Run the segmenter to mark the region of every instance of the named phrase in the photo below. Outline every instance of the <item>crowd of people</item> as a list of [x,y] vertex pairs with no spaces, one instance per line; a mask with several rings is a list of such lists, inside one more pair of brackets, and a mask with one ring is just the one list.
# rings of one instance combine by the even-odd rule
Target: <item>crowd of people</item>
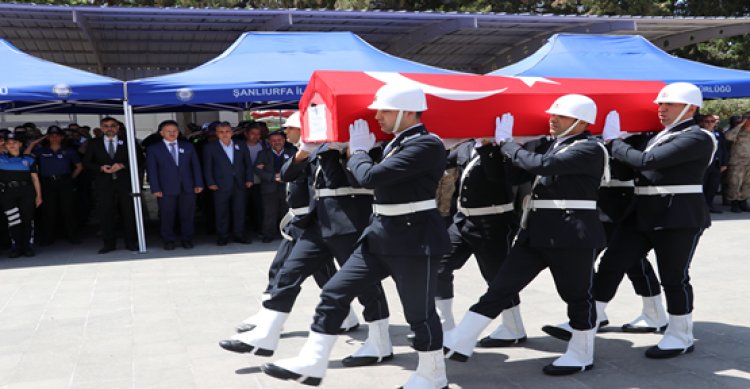
[[[158,204],[158,214],[150,216],[158,223],[164,250],[173,250],[178,244],[188,250],[194,247],[196,218],[201,218],[208,234],[216,234],[216,244],[222,246],[232,242],[250,244],[254,235],[266,243],[280,238],[279,223],[287,211],[285,185],[279,178],[281,164],[295,152],[292,144],[299,141],[299,130],[270,132],[265,122],[242,122],[236,128],[225,122],[212,122],[200,127],[190,124],[184,133],[176,121],[168,120],[161,123],[154,133],[135,143],[135,150],[141,186],[147,183]],[[98,234],[102,241],[100,255],[116,250],[118,237],[122,237],[126,250],[139,250],[136,232],[131,173],[124,125],[114,118],[104,117],[96,128],[71,124],[64,128],[53,124],[42,131],[32,122],[10,129],[0,129],[0,202],[6,219],[0,225],[0,245],[9,251],[9,257],[35,256],[35,247],[52,245],[60,238],[79,245],[85,234]],[[97,232],[88,232],[91,224],[99,226]]]

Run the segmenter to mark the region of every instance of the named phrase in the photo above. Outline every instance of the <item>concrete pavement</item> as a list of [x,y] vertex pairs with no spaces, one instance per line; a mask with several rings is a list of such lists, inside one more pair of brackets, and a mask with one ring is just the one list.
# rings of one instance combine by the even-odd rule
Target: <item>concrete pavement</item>
[[[122,250],[97,256],[99,242],[91,237],[82,247],[62,244],[38,250],[37,258],[0,259],[0,388],[280,388],[303,388],[297,384],[275,380],[259,372],[260,364],[296,354],[304,342],[319,291],[313,281],[307,281],[287,324],[276,355],[266,358],[235,354],[220,349],[216,342],[233,334],[235,325],[257,310],[268,267],[277,243],[216,247],[211,240],[198,241],[195,250],[163,251],[154,237],[148,254],[135,254]],[[747,302],[750,291],[750,221],[744,219],[748,214],[725,214],[716,216],[713,227],[705,232],[694,259],[692,273],[696,297],[695,322],[696,352],[672,360],[655,361],[644,358],[644,349],[660,340],[658,335],[623,334],[613,328],[597,336],[595,366],[592,371],[567,377],[547,377],[540,369],[565,350],[565,343],[545,335],[540,326],[565,321],[565,307],[557,295],[548,272],[544,272],[521,295],[523,317],[530,340],[521,347],[502,349],[479,349],[468,363],[446,362],[451,388],[750,388],[750,312]],[[417,361],[416,353],[406,344],[407,326],[391,280],[384,281],[391,306],[391,332],[396,356],[392,361],[375,367],[343,368],[340,361],[356,349],[366,336],[366,328],[339,338],[322,388],[393,388],[404,383]],[[485,288],[475,264],[471,263],[456,274],[457,293],[454,310],[458,320]],[[626,280],[608,309],[610,322],[617,326],[636,317],[641,303]]]

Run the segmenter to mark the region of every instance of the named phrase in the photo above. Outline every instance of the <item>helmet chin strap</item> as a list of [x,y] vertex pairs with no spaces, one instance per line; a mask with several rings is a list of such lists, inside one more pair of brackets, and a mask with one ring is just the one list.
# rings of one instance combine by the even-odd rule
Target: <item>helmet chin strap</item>
[[393,133],[395,134],[399,130],[401,122],[403,118],[404,111],[400,109],[396,118],[392,132]]
[[671,128],[672,127],[683,120],[683,117],[691,106],[690,104],[686,104],[685,106],[680,113],[671,124],[668,125],[667,128]]
[[558,135],[557,136],[558,139],[563,137],[565,136],[573,130],[581,120],[579,119],[577,119],[574,123],[569,126],[565,131]]

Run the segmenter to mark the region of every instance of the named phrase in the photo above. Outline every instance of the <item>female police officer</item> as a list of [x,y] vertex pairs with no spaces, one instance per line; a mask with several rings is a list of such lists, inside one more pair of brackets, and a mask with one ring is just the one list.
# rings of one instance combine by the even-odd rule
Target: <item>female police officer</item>
[[42,201],[39,179],[35,170],[35,160],[33,156],[20,154],[23,141],[20,134],[8,132],[3,134],[7,153],[0,155],[0,206],[7,219],[9,232],[13,242],[13,247],[9,255],[10,258],[16,258],[22,255],[29,257],[36,255],[30,245],[31,230],[34,208],[39,206]]

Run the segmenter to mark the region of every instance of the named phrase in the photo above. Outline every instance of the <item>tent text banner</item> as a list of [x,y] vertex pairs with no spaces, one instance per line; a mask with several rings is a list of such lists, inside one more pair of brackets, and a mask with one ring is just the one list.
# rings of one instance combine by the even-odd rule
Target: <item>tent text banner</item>
[[588,95],[597,103],[598,111],[596,122],[590,129],[595,133],[600,133],[607,113],[612,110],[619,111],[623,130],[633,132],[653,131],[662,128],[657,118],[657,105],[653,102],[658,92],[666,84],[656,81],[629,81],[566,79],[555,78],[403,73],[318,71],[313,75],[299,104],[302,112],[303,138],[306,142],[348,141],[348,125],[359,118],[367,120],[371,130],[381,140],[388,139],[374,119],[375,111],[367,109],[377,90],[386,83],[400,83],[416,85],[426,92],[428,109],[421,117],[428,129],[443,138],[493,137],[496,117],[508,111],[515,116],[514,136],[548,135],[548,116],[545,112],[558,97],[572,93]]

